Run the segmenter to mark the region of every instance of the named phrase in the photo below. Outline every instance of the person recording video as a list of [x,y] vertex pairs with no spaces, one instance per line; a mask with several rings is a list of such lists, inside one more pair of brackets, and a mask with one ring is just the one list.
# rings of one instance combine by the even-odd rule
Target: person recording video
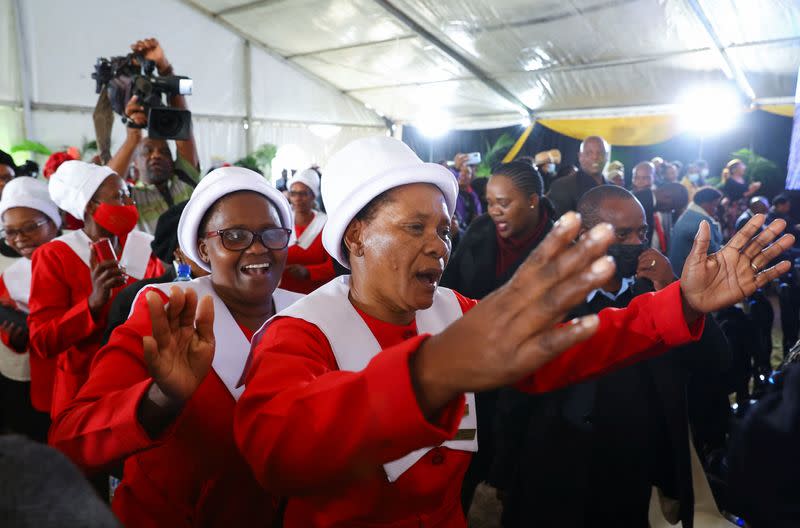
[[[131,195],[139,210],[139,228],[148,233],[154,233],[158,218],[170,207],[188,199],[200,178],[200,169],[194,137],[190,130],[188,140],[175,140],[177,155],[174,160],[166,140],[150,138],[142,133],[142,129],[148,125],[146,109],[134,94],[125,105],[125,117],[128,123],[126,140],[107,165],[119,174],[128,174],[132,184]],[[173,68],[157,39],[147,38],[130,45],[133,52],[154,63],[160,77],[173,76]],[[187,111],[188,107],[183,94],[169,96],[168,103],[170,107]]]

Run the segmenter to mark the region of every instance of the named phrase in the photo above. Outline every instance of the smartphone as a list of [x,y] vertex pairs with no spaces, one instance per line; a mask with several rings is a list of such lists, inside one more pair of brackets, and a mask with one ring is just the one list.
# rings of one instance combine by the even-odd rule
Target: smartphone
[[479,152],[473,152],[466,155],[468,156],[467,160],[467,164],[470,165],[477,165],[481,163],[481,153]]
[[103,262],[109,260],[117,261],[118,260],[111,242],[108,238],[102,238],[92,243],[98,262]]

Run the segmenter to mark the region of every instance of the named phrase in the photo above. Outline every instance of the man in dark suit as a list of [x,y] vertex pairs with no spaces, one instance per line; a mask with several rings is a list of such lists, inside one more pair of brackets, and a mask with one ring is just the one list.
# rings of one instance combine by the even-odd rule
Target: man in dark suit
[[[539,396],[528,396],[507,388],[501,395],[498,411],[495,466],[490,483],[505,492],[504,527],[577,528],[596,526],[616,526],[628,528],[647,528],[652,486],[679,502],[679,517],[685,528],[692,527],[694,502],[690,453],[687,389],[691,364],[709,357],[717,364],[728,346],[710,318],[702,339],[695,347],[677,349],[659,357],[613,372],[598,379]],[[675,279],[666,257],[645,245],[646,224],[642,205],[626,190],[613,186],[602,186],[588,191],[577,205],[587,230],[602,221],[613,224],[619,242],[608,249],[617,262],[617,273],[606,286],[591,293],[570,317],[596,313],[607,307],[625,307],[635,296],[665,287]],[[704,403],[716,401],[716,412],[702,412],[705,422],[715,418],[725,424],[728,411],[724,390],[715,395],[703,394]]]
[[600,136],[590,136],[581,143],[579,154],[579,171],[573,175],[558,179],[553,182],[547,195],[553,204],[558,217],[571,210],[576,210],[578,201],[584,193],[595,187],[606,183],[603,173],[610,154],[610,145]]

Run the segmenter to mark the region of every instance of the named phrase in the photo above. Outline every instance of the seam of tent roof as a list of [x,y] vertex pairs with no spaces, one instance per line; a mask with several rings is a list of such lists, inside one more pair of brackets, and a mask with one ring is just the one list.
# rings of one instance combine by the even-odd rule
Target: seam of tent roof
[[[247,33],[226,20],[221,16],[211,11],[191,0],[179,0],[185,5],[202,15],[219,24],[236,35],[256,46],[275,59],[308,77],[318,82],[346,98],[350,99],[355,103],[359,105],[364,105],[364,103],[341,89],[326,79],[318,76],[294,62],[289,60],[262,41],[254,36]],[[384,116],[372,110],[378,119],[382,120],[387,128],[391,127],[392,122]]]
[[[620,59],[614,59],[580,64],[547,66],[533,71],[513,70],[493,73],[491,78],[498,79],[521,75],[537,75],[543,73],[564,73],[619,66],[627,66],[669,59],[686,55],[714,50],[716,49],[711,47],[696,48]],[[363,92],[373,90],[432,85],[455,81],[464,81],[475,80],[471,77],[456,77],[448,79],[439,79],[431,81],[421,81],[370,86],[345,90],[345,93]],[[749,47],[779,45],[800,42],[800,37],[787,37],[785,38],[745,42],[729,45],[724,49],[745,49]],[[356,46],[365,46],[370,44],[366,43]],[[301,56],[313,55],[313,53],[308,53]]]
[[533,111],[511,92],[473,63],[430,31],[426,29],[411,16],[396,6],[388,0],[373,0],[418,35],[432,44],[471,73],[479,80],[498,95],[529,115]]
[[756,95],[742,68],[736,60],[726,50],[705,10],[701,4],[701,0],[686,0],[690,6],[708,35],[721,59],[723,67],[722,69],[728,79],[733,79],[744,96],[750,101],[756,99]]

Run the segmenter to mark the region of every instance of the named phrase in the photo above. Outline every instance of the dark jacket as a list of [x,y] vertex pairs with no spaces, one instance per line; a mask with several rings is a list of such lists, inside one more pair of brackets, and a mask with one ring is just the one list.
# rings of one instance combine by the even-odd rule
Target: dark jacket
[[[557,218],[569,211],[576,211],[578,200],[589,190],[599,185],[594,178],[580,169],[576,174],[557,179],[553,182],[547,195],[554,207]],[[601,183],[606,183],[605,180]]]
[[732,437],[729,459],[731,504],[738,508],[737,514],[743,517],[754,528],[795,528],[800,525],[800,470],[800,392],[800,364],[789,365],[775,380],[774,389],[753,405]]
[[[514,264],[500,277],[496,277],[495,270],[498,247],[495,224],[487,214],[476,218],[462,238],[457,249],[448,263],[441,281],[442,286],[448,287],[470,298],[481,299],[506,283],[513,275],[524,260],[524,257]],[[493,425],[497,394],[496,390],[476,394],[476,403],[478,422],[478,436],[479,450],[475,455],[464,479],[462,501],[466,510],[469,506],[474,490],[478,483],[487,479],[494,452],[494,442]],[[549,219],[539,240],[534,240],[524,253],[526,258],[553,227],[553,221]],[[549,208],[549,204],[544,205]]]
[[[497,433],[495,462],[492,468],[490,483],[506,491],[503,527],[572,528],[604,525],[611,518],[616,525],[631,528],[646,527],[651,485],[659,486],[666,494],[680,501],[680,516],[685,528],[692,528],[694,499],[691,473],[687,387],[692,372],[697,370],[697,361],[705,359],[717,366],[727,354],[727,343],[712,319],[708,318],[704,334],[699,343],[675,349],[662,356],[627,367],[594,380],[542,395],[527,395],[512,389],[503,389],[498,400],[496,428]],[[595,313],[607,307],[624,307],[637,294],[652,290],[652,284],[642,279],[615,301],[598,294],[592,301],[579,307],[570,317]],[[704,420],[726,421],[727,403],[722,392],[717,416],[703,416]],[[599,520],[598,511],[607,516]]]
[[[463,235],[443,274],[441,285],[457,291],[468,298],[481,299],[504,284],[513,276],[523,259],[513,265],[500,277],[495,277],[496,257],[498,249],[495,224],[487,214],[476,218],[469,228]],[[540,241],[552,228],[553,223],[550,219],[540,239],[533,241],[525,255],[533,251]]]

